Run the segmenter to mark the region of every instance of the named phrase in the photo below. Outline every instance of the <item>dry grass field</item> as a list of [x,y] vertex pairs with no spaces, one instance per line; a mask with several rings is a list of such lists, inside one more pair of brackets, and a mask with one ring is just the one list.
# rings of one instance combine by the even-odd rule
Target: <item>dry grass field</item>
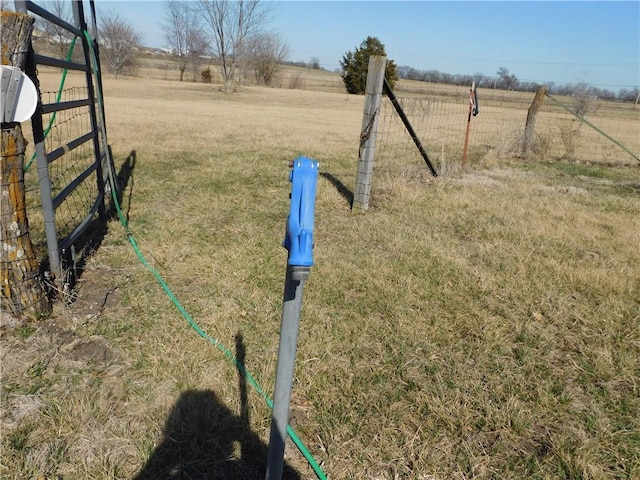
[[[248,87],[233,95],[222,95],[217,86],[163,79],[159,70],[147,77],[104,79],[109,141],[125,187],[121,209],[141,250],[201,328],[232,351],[269,394],[273,391],[286,258],[282,243],[289,204],[288,162],[300,154],[320,161],[316,211],[315,263],[305,289],[290,422],[330,479],[602,479],[640,478],[640,167],[625,162],[592,165],[541,157],[529,160],[508,158],[493,149],[466,168],[433,179],[428,175],[374,177],[371,209],[363,215],[351,214],[348,199],[354,185],[363,100],[340,92]],[[136,255],[116,217],[84,266],[74,304],[57,303],[52,317],[35,322],[2,317],[2,451],[0,475],[3,479],[263,479],[271,411],[222,353],[193,330]],[[315,478],[303,457],[289,444],[287,451],[287,479]],[[43,72],[43,85],[57,86],[59,74]]]

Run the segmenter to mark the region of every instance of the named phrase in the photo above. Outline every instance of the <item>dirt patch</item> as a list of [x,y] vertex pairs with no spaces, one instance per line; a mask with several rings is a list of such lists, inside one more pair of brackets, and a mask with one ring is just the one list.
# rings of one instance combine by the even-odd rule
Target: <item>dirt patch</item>
[[18,319],[2,312],[0,326],[0,365],[2,381],[0,388],[3,399],[3,405],[0,422],[0,429],[7,434],[24,424],[36,421],[46,396],[65,388],[65,379],[75,375],[79,377],[88,371],[90,375],[99,374],[103,379],[124,368],[122,356],[103,336],[91,334],[91,323],[97,321],[105,314],[125,314],[119,290],[106,283],[111,278],[102,266],[94,269],[87,269],[78,285],[75,301],[67,305],[60,299],[54,304],[53,315],[42,320]]
[[60,320],[65,318],[81,322],[96,318],[106,311],[111,311],[120,308],[122,297],[121,291],[115,286],[109,284],[108,280],[113,278],[111,269],[105,266],[88,266],[83,272],[82,276],[78,279],[75,290],[72,294],[56,304],[57,310],[54,306],[54,313]]
[[75,361],[81,361],[90,364],[99,364],[101,363],[106,365],[112,362],[117,357],[103,337],[97,336],[92,336],[86,339],[78,338],[60,348],[60,352],[64,354],[66,358]]

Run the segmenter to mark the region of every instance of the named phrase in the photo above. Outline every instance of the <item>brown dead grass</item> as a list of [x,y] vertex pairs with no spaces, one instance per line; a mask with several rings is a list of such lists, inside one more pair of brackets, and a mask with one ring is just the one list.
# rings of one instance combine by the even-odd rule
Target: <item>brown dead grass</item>
[[[640,474],[638,377],[640,299],[640,176],[637,167],[600,167],[561,162],[524,162],[493,157],[472,169],[444,177],[376,178],[371,209],[364,215],[351,215],[345,195],[353,186],[363,99],[336,93],[249,87],[235,95],[223,95],[215,86],[139,78],[105,79],[107,125],[117,170],[133,149],[137,158],[122,204],[140,248],[202,328],[237,354],[268,393],[273,389],[286,254],[281,245],[288,206],[287,162],[301,153],[318,159],[325,175],[318,180],[314,265],[305,293],[291,412],[297,431],[331,478],[633,478]],[[234,369],[219,351],[194,333],[135,256],[120,225],[114,220],[103,243],[89,260],[78,288],[78,300],[70,306],[57,305],[54,317],[35,324],[2,318],[2,478],[162,478],[161,471],[197,478],[261,478],[270,423],[268,407],[252,390],[246,392]],[[289,447],[286,461],[300,479],[314,477],[299,454]],[[56,75],[43,73],[44,81],[56,85]]]

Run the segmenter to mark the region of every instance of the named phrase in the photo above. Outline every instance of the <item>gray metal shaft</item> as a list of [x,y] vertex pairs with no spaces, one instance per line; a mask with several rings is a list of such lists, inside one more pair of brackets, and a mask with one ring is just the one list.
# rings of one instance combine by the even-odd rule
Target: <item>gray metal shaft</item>
[[45,151],[44,140],[37,143],[35,147],[37,163],[37,167],[42,208],[43,213],[48,250],[49,260],[49,268],[59,282],[62,280],[62,267],[59,254],[59,249],[52,196],[52,190],[48,167],[48,163]]
[[287,265],[278,357],[272,416],[266,480],[281,480],[283,471],[285,443],[287,435],[287,428],[297,345],[304,282],[308,277],[309,268],[301,267],[294,267]]

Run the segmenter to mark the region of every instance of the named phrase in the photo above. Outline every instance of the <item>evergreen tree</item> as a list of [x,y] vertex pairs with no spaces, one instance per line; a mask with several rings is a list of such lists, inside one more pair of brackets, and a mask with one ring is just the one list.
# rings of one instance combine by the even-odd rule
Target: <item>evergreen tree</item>
[[[361,43],[360,47],[355,49],[353,52],[349,51],[344,55],[340,63],[342,70],[341,75],[345,84],[348,93],[355,94],[364,94],[365,90],[369,59],[370,55],[375,55],[386,56],[385,48],[378,38],[369,36],[366,40]],[[398,78],[397,69],[393,60],[388,60],[385,70],[385,76],[392,89]]]

